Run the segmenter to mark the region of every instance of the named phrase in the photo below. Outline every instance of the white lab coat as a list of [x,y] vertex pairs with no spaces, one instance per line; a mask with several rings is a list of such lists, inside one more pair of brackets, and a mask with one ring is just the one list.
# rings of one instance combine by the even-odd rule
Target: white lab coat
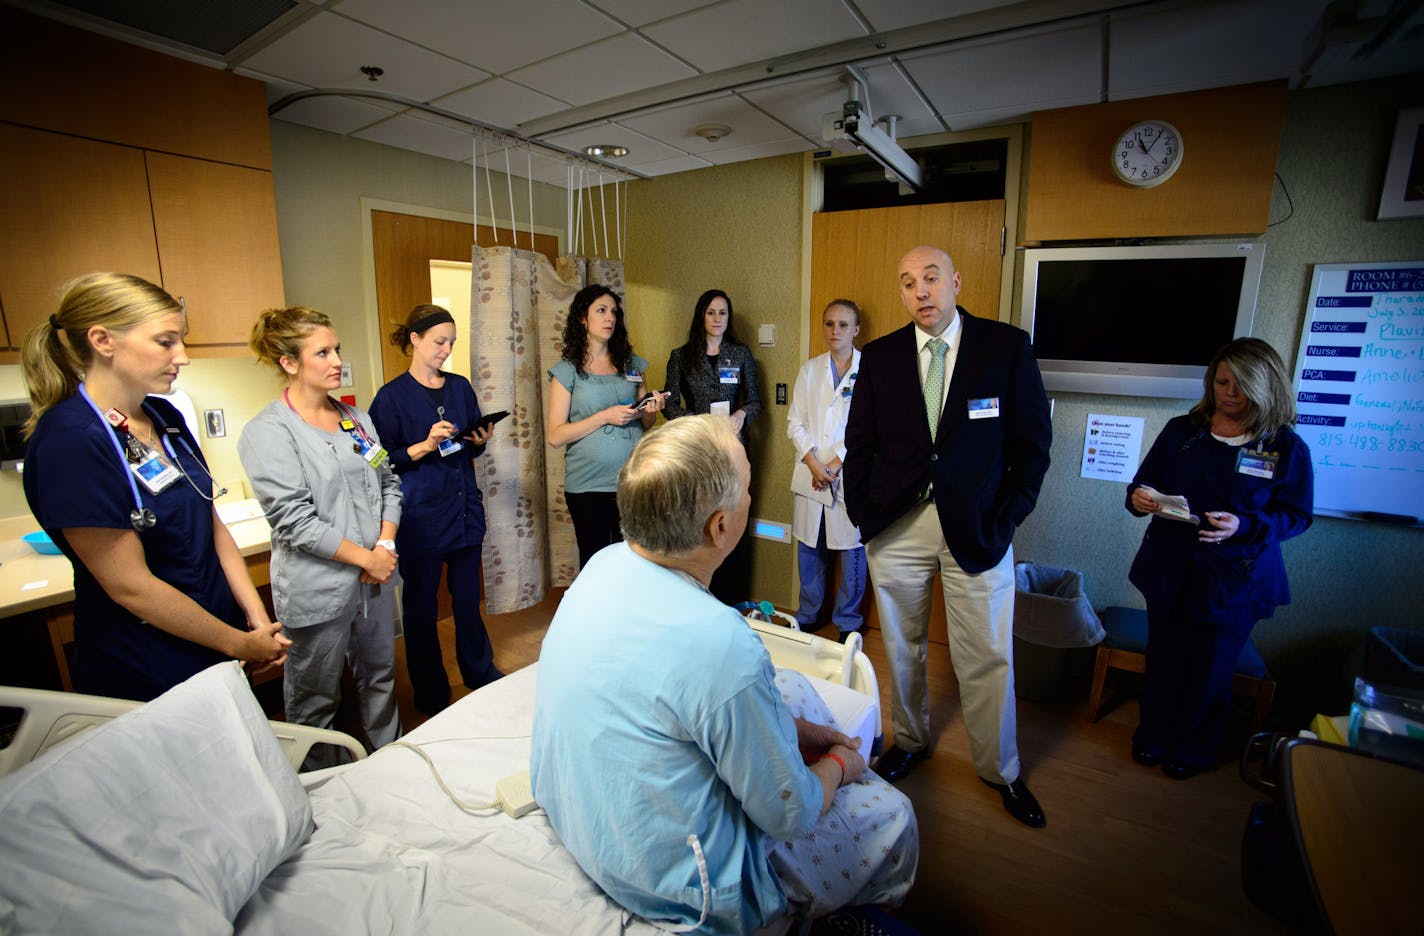
[[[804,363],[794,385],[788,417],[787,433],[795,448],[797,461],[794,471],[802,476],[803,484],[810,479],[809,469],[802,460],[807,452],[813,451],[823,464],[839,457],[843,462],[846,454],[845,434],[852,393],[860,364],[861,353],[857,348],[853,353],[851,365],[838,384],[834,383],[829,352]],[[793,533],[799,541],[813,547],[817,544],[823,518],[826,525],[826,542],[829,549],[844,550],[861,546],[860,534],[846,513],[841,487],[838,483],[834,488],[834,501],[831,508],[798,493],[794,498]]]

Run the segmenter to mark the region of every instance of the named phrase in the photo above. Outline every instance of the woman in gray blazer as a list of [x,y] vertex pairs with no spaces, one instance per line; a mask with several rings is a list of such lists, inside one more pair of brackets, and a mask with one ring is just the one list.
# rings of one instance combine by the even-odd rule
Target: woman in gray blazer
[[736,339],[731,299],[722,290],[710,289],[698,298],[691,321],[687,343],[671,352],[666,369],[665,391],[670,394],[664,410],[667,418],[721,411],[730,417],[741,441],[746,445],[746,426],[757,417],[761,410],[755,361],[749,348]]
[[[377,748],[399,737],[400,725],[394,694],[394,624],[393,577],[396,567],[395,535],[401,518],[401,488],[368,414],[329,396],[341,383],[340,344],[328,316],[306,307],[264,311],[253,328],[249,345],[258,358],[276,369],[288,382],[281,395],[253,418],[241,434],[238,454],[272,530],[271,580],[274,603],[293,643],[285,669],[284,692],[288,722],[331,728],[339,703],[343,664],[350,659],[368,744]],[[328,765],[309,755],[303,769]]]
[[[667,419],[692,414],[720,413],[728,416],[744,448],[747,443],[747,427],[761,411],[756,364],[750,349],[736,339],[731,300],[723,290],[709,289],[696,302],[686,343],[671,352],[666,369],[665,391],[669,394],[664,411]],[[745,537],[715,572],[710,585],[711,593],[724,603],[734,604],[750,598],[750,553]]]

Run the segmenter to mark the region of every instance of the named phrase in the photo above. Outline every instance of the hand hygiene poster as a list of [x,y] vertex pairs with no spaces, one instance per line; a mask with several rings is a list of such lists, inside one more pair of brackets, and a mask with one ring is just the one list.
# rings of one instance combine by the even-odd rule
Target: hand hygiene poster
[[1118,416],[1090,413],[1087,418],[1084,447],[1080,474],[1083,478],[1130,482],[1138,469],[1145,420],[1141,417]]
[[1316,265],[1295,374],[1299,434],[1310,447],[1315,469],[1315,513],[1417,525],[1424,523],[1424,261],[1420,262]]

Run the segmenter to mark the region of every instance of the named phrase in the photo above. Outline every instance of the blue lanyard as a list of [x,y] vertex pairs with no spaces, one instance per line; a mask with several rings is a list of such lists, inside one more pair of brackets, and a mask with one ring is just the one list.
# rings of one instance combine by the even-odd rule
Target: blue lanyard
[[78,388],[79,392],[106,430],[122,469],[130,487],[135,507],[135,512],[143,511],[143,505],[135,478],[128,466],[128,460],[123,451],[122,446],[118,438],[117,429],[109,424],[103,413],[88,393],[85,384],[81,382]]

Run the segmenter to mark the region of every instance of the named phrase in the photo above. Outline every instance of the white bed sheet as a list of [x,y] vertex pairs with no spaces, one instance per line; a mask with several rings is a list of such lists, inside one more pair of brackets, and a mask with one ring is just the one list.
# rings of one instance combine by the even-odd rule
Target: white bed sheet
[[[622,929],[623,911],[598,889],[559,842],[542,810],[514,821],[501,812],[479,817],[463,812],[442,793],[425,762],[414,751],[387,747],[364,761],[324,774],[309,790],[317,830],[305,844],[267,877],[235,921],[235,931],[246,934],[397,933],[603,934],[660,932],[639,920]],[[536,663],[466,696],[404,738],[423,746],[456,796],[474,805],[495,800],[494,783],[508,774],[528,769],[537,671]]]

